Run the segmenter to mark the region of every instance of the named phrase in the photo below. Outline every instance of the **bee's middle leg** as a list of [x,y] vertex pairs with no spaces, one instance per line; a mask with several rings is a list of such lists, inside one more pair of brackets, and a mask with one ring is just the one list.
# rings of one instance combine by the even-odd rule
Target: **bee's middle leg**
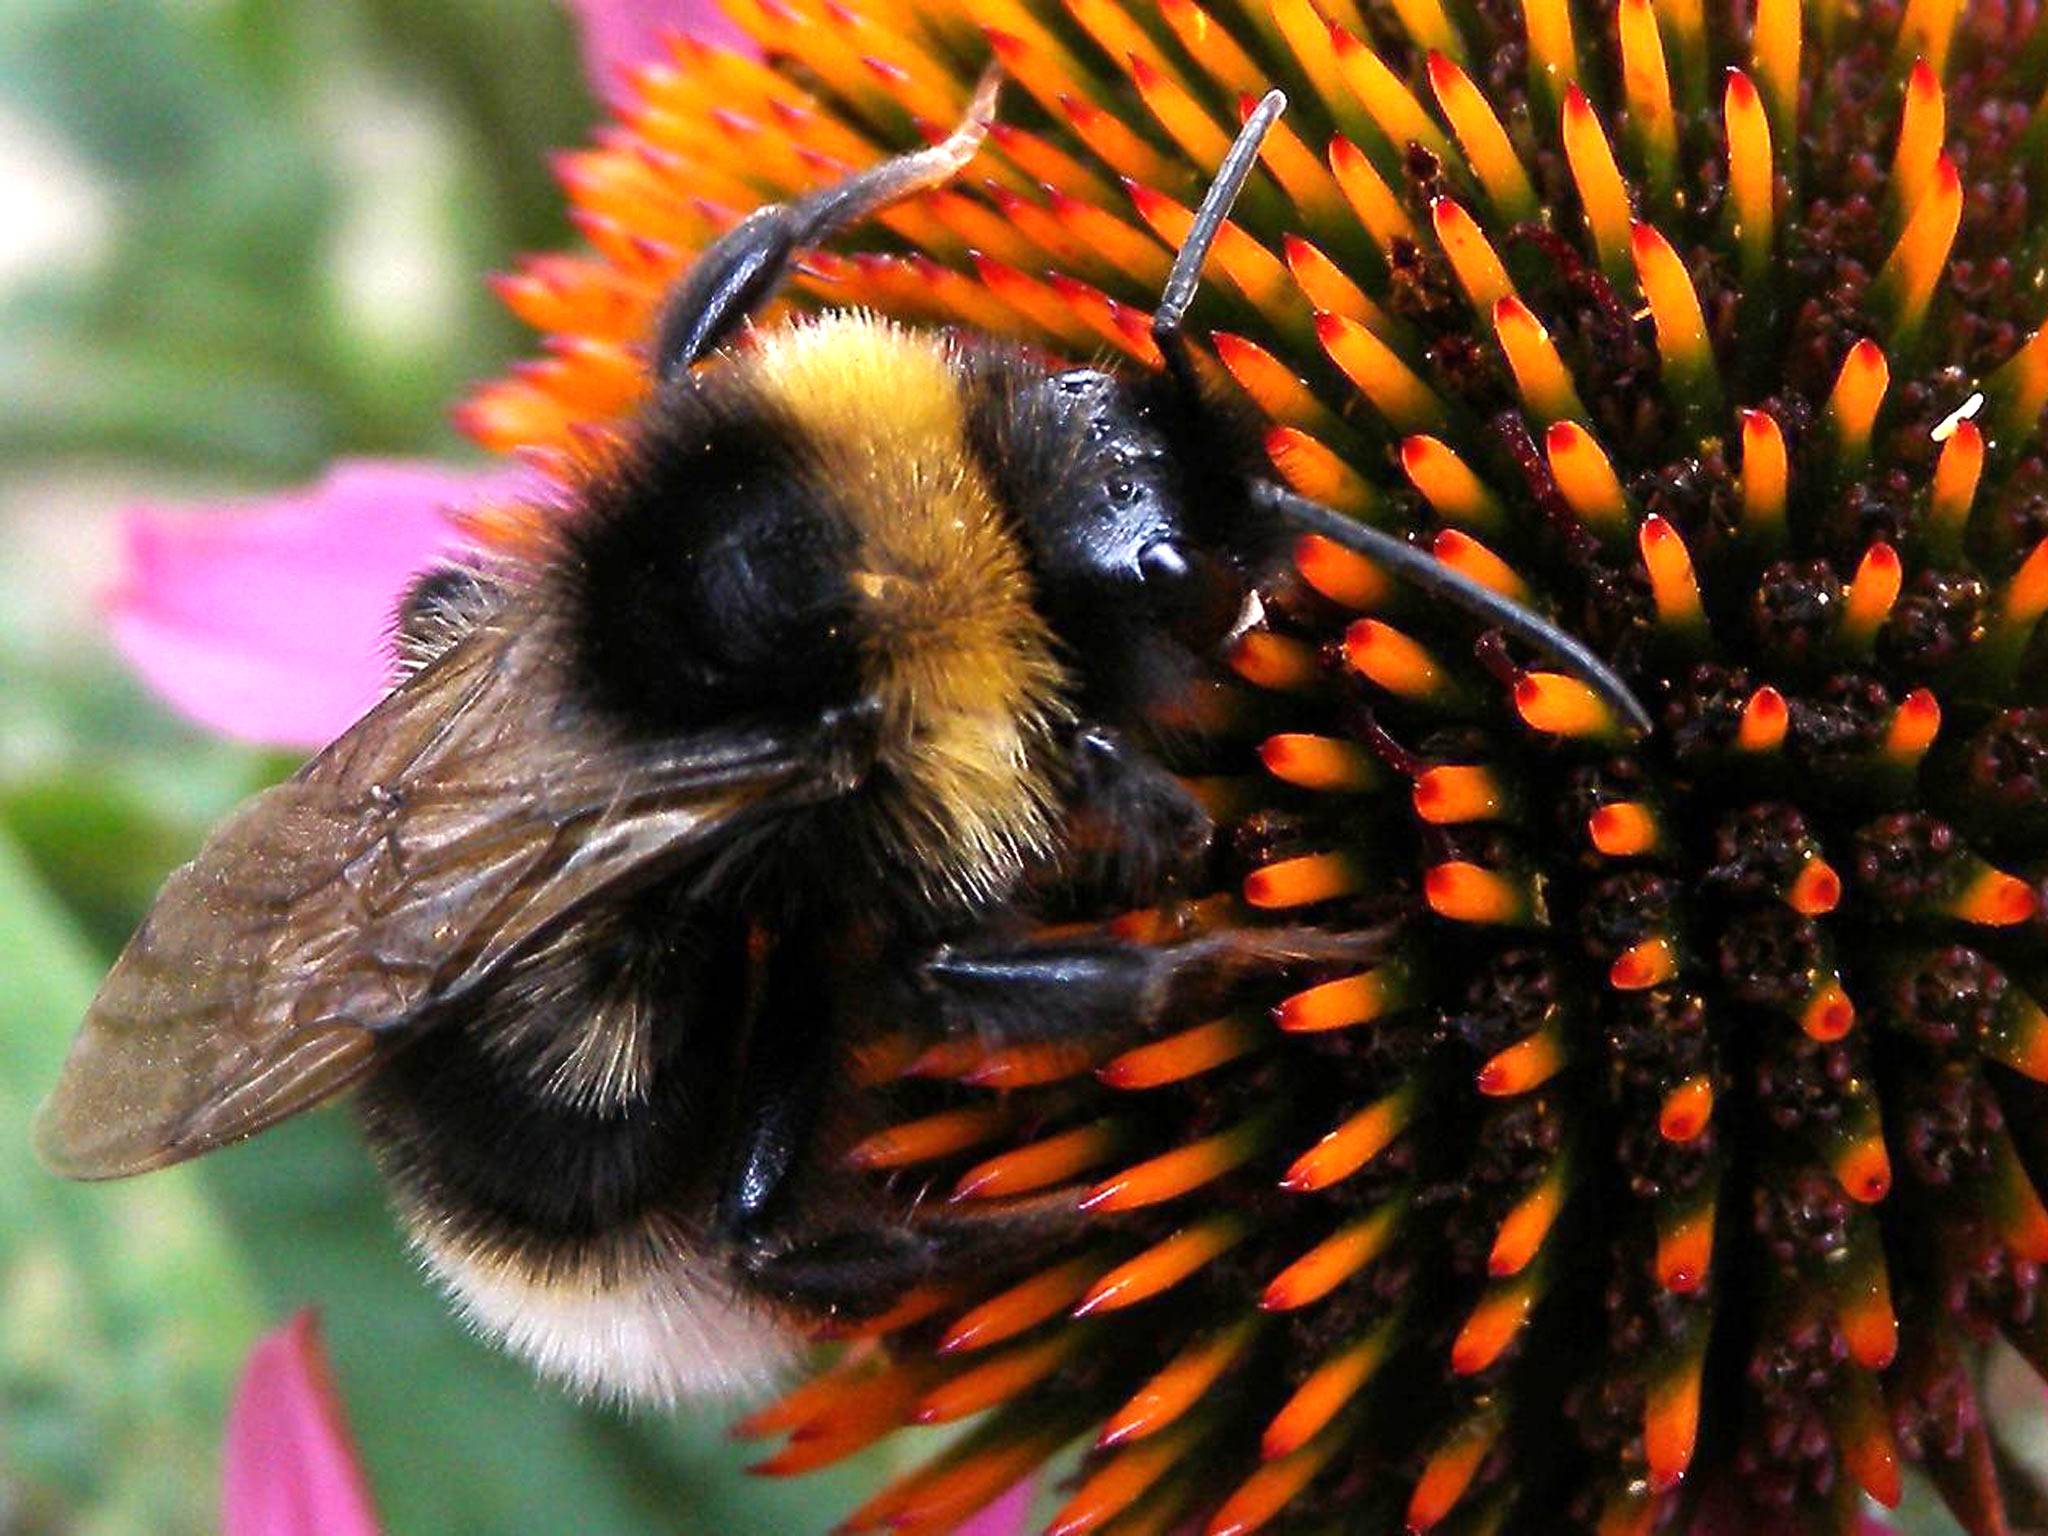
[[1235,1005],[1248,987],[1273,985],[1329,967],[1366,964],[1383,956],[1392,940],[1388,927],[1346,932],[1299,927],[1228,928],[1178,943],[1151,945],[1111,938],[989,940],[941,945],[922,960],[915,978],[924,1021],[942,1035],[975,1037],[993,1048],[1037,1041],[1100,1039],[1112,1041],[1143,1036],[1172,1020],[1194,1018]]

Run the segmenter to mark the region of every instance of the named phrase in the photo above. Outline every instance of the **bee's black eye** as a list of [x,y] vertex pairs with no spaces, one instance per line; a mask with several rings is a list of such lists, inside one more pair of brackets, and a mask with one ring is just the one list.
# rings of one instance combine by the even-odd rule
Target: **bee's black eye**
[[1162,626],[1198,644],[1234,617],[1236,588],[1230,572],[1192,536],[1185,516],[1186,478],[1154,409],[1124,381],[1093,370],[1077,370],[1044,380],[1043,418],[1023,418],[1053,451],[1053,475],[1016,487],[1044,597],[1057,624],[1071,633],[1112,634]]
[[1192,696],[1196,674],[1242,612],[1249,571],[1267,555],[1240,538],[1243,484],[1265,461],[1257,429],[1214,420],[1165,383],[1089,370],[1040,375],[1025,361],[985,358],[973,392],[972,439],[1002,501],[1013,512],[1029,558],[1039,606],[1064,645],[1083,706],[1122,726],[1169,718]]

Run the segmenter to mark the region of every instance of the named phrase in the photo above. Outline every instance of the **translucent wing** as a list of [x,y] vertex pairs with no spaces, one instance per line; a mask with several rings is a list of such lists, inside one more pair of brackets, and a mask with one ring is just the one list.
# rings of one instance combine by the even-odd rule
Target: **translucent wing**
[[173,874],[95,998],[35,1131],[38,1153],[55,1172],[84,1179],[122,1176],[177,1161],[257,1131],[342,1089],[372,1065],[378,1039],[461,993],[596,899],[655,877],[738,830],[760,808],[829,793],[835,752],[789,733],[726,731],[658,750],[607,745],[599,734],[564,728],[550,647],[535,627],[489,625],[413,677],[290,781],[254,797],[219,828],[192,862]]

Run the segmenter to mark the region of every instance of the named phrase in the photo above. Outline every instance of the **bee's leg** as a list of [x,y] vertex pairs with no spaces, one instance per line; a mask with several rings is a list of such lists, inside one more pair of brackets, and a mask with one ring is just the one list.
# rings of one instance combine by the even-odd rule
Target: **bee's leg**
[[823,1317],[858,1319],[883,1313],[906,1292],[930,1279],[939,1266],[938,1245],[928,1237],[906,1227],[879,1224],[807,1239],[790,1247],[758,1242],[743,1250],[742,1264],[765,1291]]
[[798,252],[892,204],[950,181],[975,155],[993,118],[1000,75],[992,68],[980,81],[961,124],[944,140],[928,148],[891,159],[790,203],[767,205],[747,217],[707,248],[682,278],[664,306],[655,349],[656,375],[665,382],[674,380],[725,340],[749,315],[773,297],[785,279]]
[[1075,1038],[1122,1038],[1144,1035],[1165,1020],[1225,1006],[1240,987],[1253,982],[1275,982],[1320,968],[1365,964],[1383,956],[1394,935],[1391,926],[1345,932],[1292,927],[1227,929],[1175,944],[1149,945],[1107,937],[1038,941],[1031,939],[941,946],[924,959],[916,977],[927,1021],[943,1034],[970,1035],[992,1045]]
[[1254,166],[1264,138],[1287,104],[1283,91],[1269,90],[1255,108],[1226,154],[1197,211],[1187,237],[1177,253],[1153,316],[1152,331],[1167,368],[1190,398],[1200,398],[1204,389],[1184,329],[1185,316],[1198,288],[1204,262]]
[[799,1156],[816,1117],[823,1085],[823,1053],[793,1029],[775,1032],[779,1039],[757,1037],[741,1079],[738,1123],[717,1211],[718,1226],[727,1234],[740,1237],[770,1219],[773,1204]]
[[811,1134],[824,1090],[828,1032],[818,1024],[829,1013],[830,999],[826,980],[834,969],[813,937],[800,935],[778,941],[758,964],[752,1007],[739,1070],[727,1167],[721,1182],[716,1218],[720,1231],[737,1238],[762,1230],[772,1219],[775,1203]]
[[[720,1232],[745,1244],[771,1245],[777,1229],[778,1201],[809,1145],[825,1093],[834,1031],[820,1026],[834,1012],[833,980],[844,975],[823,935],[799,933],[781,938],[759,963],[737,1079],[728,1160],[720,1181],[715,1220]],[[1021,1036],[1025,1027],[1042,1037],[1149,1006],[1162,984],[1160,953],[1114,943],[1106,948],[994,949],[934,956],[918,983],[946,1016],[964,1007],[991,1033]],[[1024,1012],[1021,1020],[985,1019],[977,994],[989,989]],[[907,1234],[898,1263],[918,1263]]]
[[1020,1259],[1039,1258],[1086,1222],[1071,1192],[976,1203],[970,1208],[941,1201],[918,1204],[900,1224],[869,1221],[782,1246],[766,1241],[752,1244],[741,1260],[766,1291],[823,1316],[856,1319],[880,1314],[916,1286],[969,1273],[980,1275]]
[[1188,788],[1149,753],[1132,745],[1122,734],[1105,726],[1087,725],[1076,730],[1069,746],[1069,775],[1062,855],[1051,875],[1062,888],[1082,888],[1110,902],[1131,907],[1147,905],[1200,879],[1215,839],[1215,822]]
[[409,675],[428,666],[473,630],[501,611],[507,598],[504,586],[474,567],[457,564],[431,570],[416,579],[401,598],[396,617],[394,643],[401,675]]

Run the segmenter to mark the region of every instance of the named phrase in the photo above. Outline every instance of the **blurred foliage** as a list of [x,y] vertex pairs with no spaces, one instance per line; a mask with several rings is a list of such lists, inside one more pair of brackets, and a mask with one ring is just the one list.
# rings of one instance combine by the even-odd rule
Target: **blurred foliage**
[[[768,1533],[827,1529],[874,1471],[779,1486],[747,1478],[719,1413],[633,1419],[571,1402],[468,1338],[407,1259],[345,1112],[322,1113],[199,1165],[112,1187],[61,1186],[33,1165],[24,1132],[95,982],[158,882],[227,806],[289,765],[205,738],[169,720],[124,676],[84,619],[59,635],[22,617],[41,608],[45,573],[0,559],[0,1533],[184,1536],[214,1529],[220,1431],[234,1374],[253,1339],[303,1303],[317,1304],[384,1515],[392,1532]],[[142,493],[258,490],[299,481],[344,453],[460,455],[445,412],[467,382],[498,369],[521,340],[484,291],[479,275],[566,235],[545,154],[586,134],[592,111],[568,21],[551,0],[0,0],[0,128],[58,146],[60,169],[105,216],[103,237],[52,257],[0,295],[0,492],[18,517],[82,477]]]
[[475,281],[460,281],[448,312],[401,330],[352,304],[337,255],[365,218],[412,214],[416,234],[464,276],[561,235],[559,204],[543,172],[546,149],[578,138],[590,112],[567,22],[547,0],[215,0],[5,0],[0,5],[0,100],[51,127],[103,182],[118,213],[113,248],[89,275],[63,267],[13,306],[0,340],[0,453],[127,452],[264,475],[309,473],[334,452],[452,446],[443,409],[464,381],[491,367],[513,333]]

